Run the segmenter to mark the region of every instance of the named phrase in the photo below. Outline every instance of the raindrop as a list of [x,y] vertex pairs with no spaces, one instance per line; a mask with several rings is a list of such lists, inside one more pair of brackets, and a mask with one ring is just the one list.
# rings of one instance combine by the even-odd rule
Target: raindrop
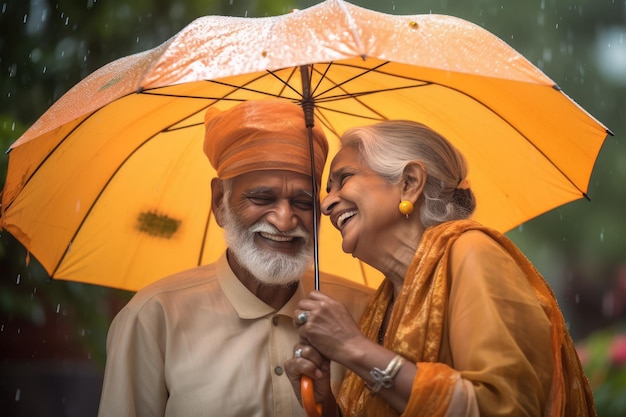
[[22,390],[18,388],[16,391],[15,397],[15,401],[18,402],[20,401],[21,391]]
[[47,70],[47,67],[45,66],[44,65],[42,73],[44,73],[45,74]]
[[626,52],[626,44],[624,40],[626,33],[626,26],[616,26],[609,28],[605,28],[600,31],[596,40],[595,51],[596,61],[600,71],[609,81],[622,85],[626,85]]
[[602,227],[600,234],[600,242],[603,243],[604,243],[604,230]]
[[23,19],[23,23],[26,24],[28,19],[28,15],[26,14],[25,14]]
[[66,27],[69,23],[69,17],[66,17],[65,23]]
[[4,329],[4,324],[0,325],[0,331],[3,331]]
[[543,55],[543,61],[547,62],[551,62],[552,60],[552,50],[549,48],[544,48]]
[[42,53],[41,49],[37,48],[36,48],[32,50],[29,56],[31,60],[31,62],[35,63],[40,61],[42,57]]
[[17,64],[13,63],[15,64],[10,65],[9,68],[9,77],[15,77],[17,72]]
[[543,13],[539,13],[539,15],[537,15],[537,24],[542,27],[546,20],[546,15]]
[[2,13],[4,14],[6,10],[6,3],[4,3],[2,7]]
[[56,313],[58,314],[60,310],[60,304],[61,303],[57,304]]
[[19,286],[21,279],[21,274],[18,273],[17,275],[16,284],[18,284]]
[[15,129],[15,122],[13,122],[11,127],[11,131],[14,131]]
[[577,294],[575,296],[575,303],[578,304],[580,303],[580,296],[581,295]]

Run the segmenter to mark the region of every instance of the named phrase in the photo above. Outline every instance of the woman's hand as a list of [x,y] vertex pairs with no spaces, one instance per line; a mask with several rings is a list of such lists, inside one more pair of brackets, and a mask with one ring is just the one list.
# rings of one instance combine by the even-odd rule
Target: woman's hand
[[[300,301],[294,315],[294,323],[299,326],[299,333],[302,340],[314,347],[322,356],[346,365],[348,352],[355,343],[367,341],[349,312],[344,305],[320,292],[315,291],[310,293],[309,297]],[[306,321],[302,322],[301,317],[306,317]]]

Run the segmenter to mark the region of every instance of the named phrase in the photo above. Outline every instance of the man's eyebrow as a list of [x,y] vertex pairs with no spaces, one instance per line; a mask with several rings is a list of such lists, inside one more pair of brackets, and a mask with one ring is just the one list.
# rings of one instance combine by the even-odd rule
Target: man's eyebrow
[[[246,194],[251,195],[269,193],[273,193],[278,192],[276,188],[264,186],[255,187],[250,189],[245,192]],[[313,194],[310,190],[302,189],[297,191],[292,195],[296,196],[303,195],[312,198]]]
[[265,186],[259,186],[247,190],[246,193],[249,194],[257,194],[264,193],[273,192],[277,191],[274,188]]

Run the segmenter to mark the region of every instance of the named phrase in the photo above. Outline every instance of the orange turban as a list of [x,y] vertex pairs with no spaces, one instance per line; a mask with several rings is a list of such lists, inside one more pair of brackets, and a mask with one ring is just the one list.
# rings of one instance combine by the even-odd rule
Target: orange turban
[[[309,135],[305,122],[302,108],[298,105],[284,101],[272,100],[245,101],[225,111],[210,108],[205,115],[205,131],[204,151],[220,179],[228,179],[248,172],[262,170],[286,170],[311,175],[311,165]],[[319,185],[328,152],[328,144],[324,133],[317,123],[312,131],[316,179]]]

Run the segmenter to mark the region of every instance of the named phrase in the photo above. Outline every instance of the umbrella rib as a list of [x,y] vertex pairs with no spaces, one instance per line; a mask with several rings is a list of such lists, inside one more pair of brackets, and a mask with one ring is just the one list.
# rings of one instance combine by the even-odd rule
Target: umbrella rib
[[[39,170],[46,162],[75,130],[79,128],[83,123],[95,114],[99,110],[94,110],[91,114],[85,115],[84,119],[82,120],[62,138],[59,141],[46,155],[37,166],[33,169],[31,173],[28,177],[23,183],[21,188],[24,189],[28,185],[30,181],[36,174]],[[3,210],[8,210],[11,206],[13,202],[12,199]]]
[[[590,199],[587,195],[574,181],[522,132],[488,105],[463,91],[449,86],[430,81],[403,77],[408,80],[419,81],[421,85],[411,85],[399,87],[355,93],[350,93],[320,98],[315,96],[315,106],[326,111],[356,117],[367,120],[387,120],[388,118],[358,99],[358,97],[372,95],[379,93],[407,89],[428,87],[434,85],[455,91],[480,104],[518,133],[522,137],[540,154],[576,189],[580,192],[583,198]],[[374,114],[380,117],[367,117],[356,113],[352,113],[321,106],[322,103],[336,101],[350,98],[354,99]],[[154,92],[141,92],[146,94],[175,97],[209,100],[223,100],[242,101],[244,100],[205,96],[193,96],[169,94]],[[280,95],[274,94],[221,82],[209,80],[210,82],[243,90],[256,93],[279,98]],[[324,124],[328,129],[338,136],[336,130],[331,128],[327,120]],[[291,100],[299,104],[299,100]]]
[[[485,103],[459,89],[431,81],[404,76],[400,77],[409,81],[422,83],[419,85],[410,85],[386,89],[366,91],[354,93],[348,93],[342,86],[366,73],[377,72],[390,76],[399,77],[394,73],[379,70],[384,66],[390,63],[388,61],[371,68],[364,68],[357,65],[341,64],[334,62],[325,64],[326,68],[322,71],[314,65],[313,70],[327,80],[333,82],[328,76],[331,65],[358,68],[363,68],[364,72],[340,83],[336,84],[322,92],[315,94],[316,106],[327,111],[347,115],[351,115],[348,111],[344,112],[322,106],[321,103],[350,98],[356,99],[362,106],[378,116],[383,120],[387,118],[361,101],[358,97],[396,90],[425,87],[434,85],[453,90],[471,99],[490,111],[513,129],[541,154],[565,178],[586,198],[586,193],[578,187],[572,179],[560,168],[539,148],[525,135],[516,127]],[[267,71],[267,73],[255,78],[242,86],[235,85],[215,80],[206,80],[212,83],[230,87],[236,90],[242,90],[268,96],[281,97],[286,87],[300,95],[288,82],[296,71],[294,67],[286,81],[272,71]],[[284,86],[279,94],[274,94],[246,87],[246,85],[260,79],[268,74],[281,81]],[[23,187],[27,185],[40,168],[48,159],[67,139],[77,129],[100,110],[100,108],[87,116],[60,140],[51,151],[39,164],[25,181]],[[221,100],[244,101],[237,99],[233,99],[226,96],[220,97],[213,97],[171,94],[158,92],[158,88],[142,90],[140,94],[203,99],[204,100]],[[322,96],[334,89],[340,89],[345,95]],[[337,134],[328,121],[324,120],[323,124],[330,130]],[[55,273],[65,256],[64,254],[54,269]],[[318,90],[321,84],[321,80],[316,83],[314,92]],[[378,120],[374,117],[364,117],[369,120]],[[121,97],[117,100],[136,93],[134,92]],[[5,209],[11,208],[12,200]],[[356,114],[351,114],[354,116],[363,117]]]
[[[88,210],[86,210],[85,214],[76,228],[63,254],[53,269],[50,277],[54,277],[58,269],[71,249],[72,243],[76,238],[89,215],[94,208],[108,186],[116,175],[134,153],[147,143],[156,135],[164,131],[162,130],[156,132],[151,136],[142,142],[131,152],[123,160],[116,168],[112,174],[111,174],[90,205]],[[91,116],[98,112],[96,111],[89,116]]]
[[[581,196],[589,200],[588,195],[550,158],[532,141],[520,130],[486,103],[467,93],[456,88],[438,83],[432,81],[403,76],[402,78],[423,83],[420,85],[406,86],[393,89],[376,90],[358,93],[348,93],[350,98],[374,94],[381,92],[413,88],[427,87],[433,85],[452,90],[465,96],[479,104],[496,116],[514,130],[541,155],[576,189],[581,193]],[[341,86],[346,83],[364,75],[370,72],[382,73],[390,76],[399,77],[398,75],[391,73],[380,71],[380,68],[391,62],[387,61],[371,68],[366,68],[366,71],[341,83],[335,84],[326,76],[331,65],[338,65],[333,62],[329,63],[323,73],[323,77],[330,81],[335,85],[319,94],[321,95],[336,88],[346,91]],[[369,110],[385,119],[388,119],[379,113],[359,100],[356,100],[362,105]],[[336,95],[321,100],[322,102],[327,101],[337,101]],[[327,108],[326,111],[334,111],[341,114],[350,114]],[[341,64],[344,66],[362,68],[356,65]],[[316,104],[319,102],[316,95]],[[316,71],[321,75],[323,72]]]
[[[119,171],[131,157],[136,152],[149,142],[152,138],[160,133],[173,131],[195,126],[199,125],[197,124],[189,125],[184,127],[173,129],[169,128],[181,122],[185,119],[181,119],[169,125],[171,126],[167,127],[155,132],[139,144],[133,151],[129,153],[110,176],[97,195],[93,200],[89,208],[81,220],[67,246],[64,252],[50,274],[53,278],[58,269],[71,249],[72,243],[76,238],[89,215],[108,186]],[[92,113],[63,138],[55,148],[56,150],[60,144],[66,140],[80,125],[93,116],[101,109],[92,112]],[[202,245],[199,259],[201,259],[204,248],[205,237]],[[209,217],[207,220],[207,227],[211,217],[209,213]],[[202,111],[211,106],[207,106],[198,111]],[[131,93],[123,97],[125,97],[137,93]],[[44,163],[42,162],[37,169]],[[190,117],[187,114],[185,118]],[[53,151],[48,154],[51,155]]]

